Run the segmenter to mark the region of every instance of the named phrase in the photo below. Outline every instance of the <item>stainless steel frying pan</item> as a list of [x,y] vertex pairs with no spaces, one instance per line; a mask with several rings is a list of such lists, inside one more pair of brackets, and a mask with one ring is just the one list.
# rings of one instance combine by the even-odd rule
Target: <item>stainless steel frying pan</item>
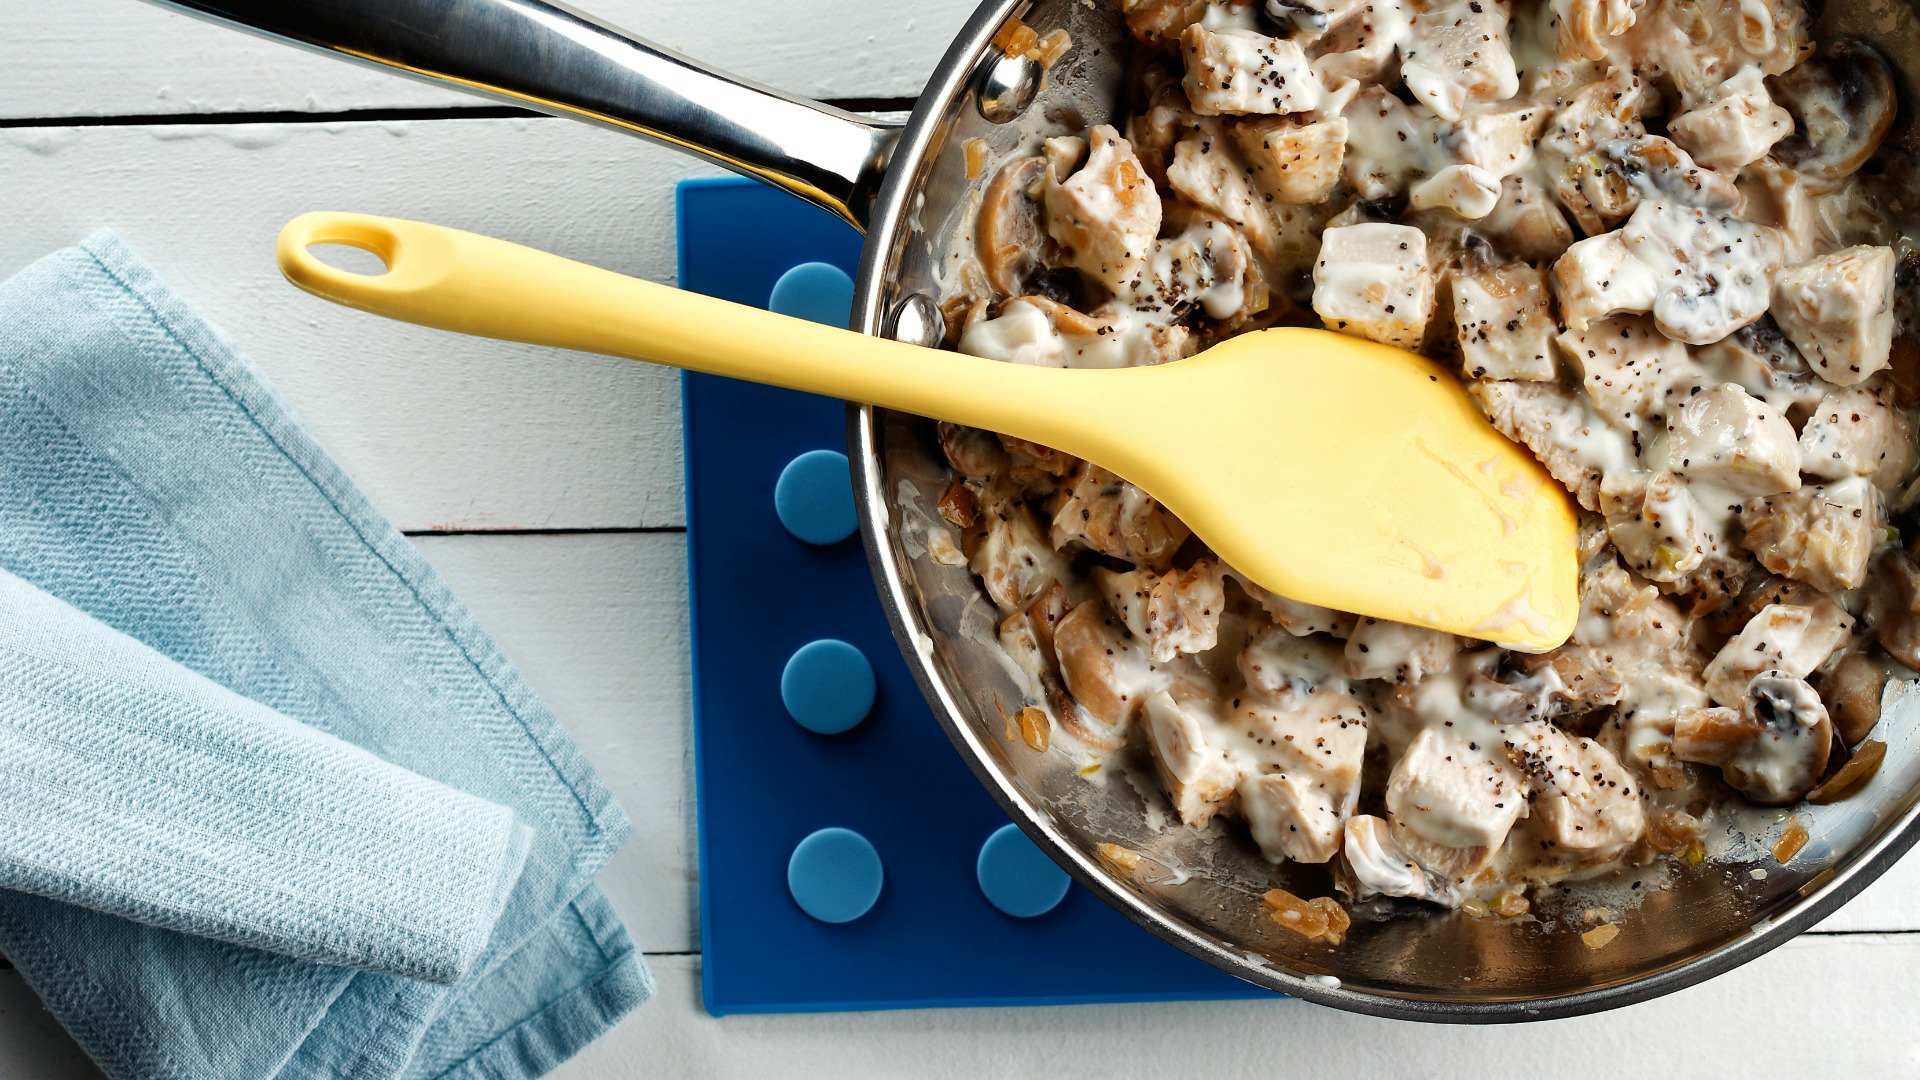
[[[1778,866],[1764,847],[1785,811],[1744,810],[1702,866],[1659,868],[1536,898],[1534,918],[1491,921],[1414,905],[1361,911],[1343,948],[1309,944],[1264,919],[1257,897],[1275,883],[1306,896],[1328,891],[1320,867],[1271,867],[1231,829],[1150,828],[1149,796],[1122,780],[1090,784],[1062,754],[1036,754],[1007,736],[996,703],[1022,700],[994,645],[994,610],[965,569],[938,565],[917,538],[948,481],[926,420],[859,407],[849,411],[849,438],[867,550],[900,645],[932,708],[975,773],[1021,826],[1087,887],[1151,932],[1233,974],[1276,990],[1353,1011],[1431,1021],[1505,1022],[1592,1012],[1662,995],[1753,959],[1822,919],[1881,873],[1920,837],[1920,696],[1893,688],[1878,736],[1889,745],[1886,765],[1866,792],[1838,805],[1800,809],[1813,840],[1791,866]],[[971,199],[999,162],[1049,134],[1076,133],[1119,112],[1127,41],[1116,0],[986,0],[954,41],[905,126],[882,123],[733,79],[559,5],[535,0],[176,0],[166,5],[339,56],[662,141],[794,192],[868,232],[853,314],[854,329],[930,344],[940,340],[940,266],[964,233]],[[1868,37],[1905,73],[1920,73],[1920,29],[1908,0],[1838,0],[1822,26]],[[1041,33],[1064,27],[1075,44],[1047,73],[992,44],[1014,16]],[[1603,949],[1589,949],[1580,937],[1591,907],[1619,914],[1623,932]],[[1095,855],[1100,843],[1116,843],[1146,856],[1137,870],[1118,872]],[[982,139],[988,165],[969,177],[967,143]]]

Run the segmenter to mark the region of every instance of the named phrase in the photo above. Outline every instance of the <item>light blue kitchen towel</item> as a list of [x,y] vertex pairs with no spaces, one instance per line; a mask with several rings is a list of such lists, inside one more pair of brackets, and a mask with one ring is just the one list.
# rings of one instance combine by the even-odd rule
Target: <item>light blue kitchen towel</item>
[[532,833],[505,808],[417,775],[226,689],[0,569],[0,885],[189,934],[318,961],[446,983],[463,978],[479,958],[524,864]]
[[414,549],[374,511],[230,340],[191,312],[111,234],[99,233],[0,282],[0,568],[244,699],[511,812],[528,830],[523,867],[481,956],[454,986],[193,935],[152,918],[140,922],[28,891],[0,891],[0,949],[101,1067],[117,1079],[525,1077],[546,1073],[652,995],[652,979],[593,876],[631,831],[623,812],[550,713]]

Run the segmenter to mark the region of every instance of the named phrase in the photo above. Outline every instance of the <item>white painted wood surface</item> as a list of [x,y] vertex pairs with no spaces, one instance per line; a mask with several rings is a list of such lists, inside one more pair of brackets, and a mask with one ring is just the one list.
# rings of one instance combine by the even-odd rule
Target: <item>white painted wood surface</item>
[[[475,98],[405,78],[287,49],[260,38],[212,29],[184,14],[122,0],[7,0],[0,4],[0,117],[138,116],[230,112],[320,112],[474,104]],[[913,97],[976,5],[970,0],[809,0],[804,4],[772,0],[595,0],[580,6],[627,30],[743,77],[816,98]]]
[[[601,767],[639,828],[602,880],[660,978],[662,996],[558,1074],[576,1080],[663,1076],[867,1077],[1284,1075],[1466,1077],[1651,1075],[1748,1076],[1761,1069],[1799,1076],[1920,1076],[1920,1026],[1908,1004],[1920,982],[1920,858],[1908,861],[1821,927],[1761,961],[1664,1002],[1596,1017],[1516,1028],[1436,1028],[1366,1019],[1290,1002],[711,1018],[699,1009],[696,869],[690,743],[677,381],[634,364],[454,338],[345,312],[298,294],[279,280],[269,255],[279,225],[299,211],[330,206],[417,217],[508,237],[655,280],[673,280],[672,183],[712,171],[633,139],[548,119],[230,124],[214,113],[429,108],[462,100],[428,87],[285,50],[128,0],[0,0],[0,151],[0,198],[10,210],[0,236],[0,277],[103,224],[117,228],[191,303],[233,333],[385,513],[410,532],[623,529],[570,535],[420,536],[416,540]],[[971,5],[950,0],[885,8],[844,0],[752,5],[743,0],[596,0],[588,5],[705,58],[787,88],[828,97],[910,96]],[[11,973],[0,973],[0,1079],[93,1076],[92,1070]],[[144,116],[182,113],[183,124],[67,127],[46,118]]]

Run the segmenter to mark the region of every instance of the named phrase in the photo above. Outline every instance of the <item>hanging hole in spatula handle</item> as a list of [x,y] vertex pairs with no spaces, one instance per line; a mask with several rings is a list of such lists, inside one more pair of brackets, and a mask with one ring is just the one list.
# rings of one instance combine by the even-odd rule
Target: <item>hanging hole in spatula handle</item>
[[[289,281],[308,292],[343,305],[380,314],[392,313],[395,303],[438,285],[452,261],[453,248],[439,231],[403,220],[336,212],[310,212],[296,217],[283,228],[277,244],[277,263]],[[339,245],[371,253],[384,267],[384,272],[360,272],[325,262],[313,249]]]

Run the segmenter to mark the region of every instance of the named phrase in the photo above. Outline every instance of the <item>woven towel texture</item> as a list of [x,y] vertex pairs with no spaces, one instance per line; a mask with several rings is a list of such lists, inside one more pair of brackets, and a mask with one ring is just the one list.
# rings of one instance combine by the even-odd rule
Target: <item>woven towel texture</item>
[[415,550],[370,507],[233,343],[195,315],[110,233],[31,265],[0,287],[0,568],[246,701],[509,812],[525,828],[524,863],[484,950],[452,988],[377,970],[357,970],[195,934],[150,912],[144,923],[30,891],[0,892],[0,948],[107,1073],[128,1078],[535,1076],[551,1068],[652,994],[650,976],[592,877],[631,830],[623,812],[546,708]]

